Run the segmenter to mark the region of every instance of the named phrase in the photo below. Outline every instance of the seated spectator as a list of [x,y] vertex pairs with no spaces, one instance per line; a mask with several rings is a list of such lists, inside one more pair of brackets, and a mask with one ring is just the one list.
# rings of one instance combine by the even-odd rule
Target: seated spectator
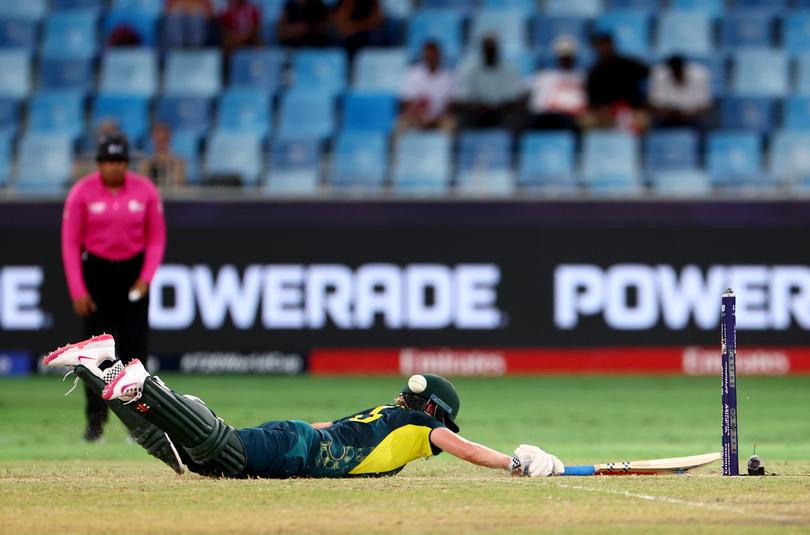
[[540,70],[533,78],[531,86],[528,107],[530,114],[529,127],[535,129],[565,129],[577,131],[579,127],[579,119],[586,110],[587,102],[583,73],[576,69],[576,61],[577,45],[575,40],[568,36],[562,36],[554,42],[553,48],[556,58],[556,66]]
[[164,39],[165,44],[171,48],[199,48],[207,45],[209,38],[209,26],[213,13],[213,7],[210,0],[166,0],[165,8]]
[[76,178],[85,176],[95,170],[97,166],[96,158],[96,151],[99,139],[112,135],[122,133],[119,123],[115,118],[109,117],[101,117],[92,132],[88,132],[80,142],[80,153],[74,160],[74,175]]
[[594,44],[598,55],[597,60],[588,73],[587,82],[587,92],[589,108],[584,121],[586,126],[598,128],[618,128],[635,132],[645,131],[648,122],[646,114],[643,110],[644,102],[642,86],[648,75],[647,66],[633,59],[619,55],[615,49],[613,38],[606,33],[596,37]]
[[455,108],[462,128],[493,128],[498,127],[515,129],[518,122],[516,114],[525,89],[519,72],[510,62],[501,60],[497,37],[488,34],[481,41],[481,57],[463,70],[459,77]]
[[284,46],[293,47],[317,47],[330,45],[329,22],[330,12],[322,0],[287,0],[276,28],[278,41]]
[[232,52],[239,48],[261,45],[261,10],[248,0],[229,0],[226,8],[219,14],[218,21],[224,55],[227,59]]
[[437,42],[429,41],[423,45],[423,62],[408,69],[400,94],[403,104],[403,110],[398,120],[397,131],[402,131],[412,128],[419,128],[426,129],[439,128],[450,131],[454,130],[455,120],[449,112],[449,108],[453,87],[453,77],[450,71],[441,66],[441,49]]
[[186,163],[184,159],[174,154],[171,149],[171,131],[168,125],[161,123],[157,123],[152,127],[151,136],[153,147],[152,154],[142,159],[138,169],[139,173],[152,179],[156,185],[163,189],[171,189],[186,184]]
[[334,28],[340,45],[347,49],[352,58],[358,49],[367,46],[378,44],[382,44],[379,31],[384,26],[383,14],[379,0],[340,0],[335,9],[333,18]]
[[689,127],[702,128],[705,124],[706,116],[711,104],[710,72],[703,65],[685,61],[683,57],[676,55],[668,58],[666,62],[653,68],[651,76],[649,99],[652,110],[654,124],[658,127]]

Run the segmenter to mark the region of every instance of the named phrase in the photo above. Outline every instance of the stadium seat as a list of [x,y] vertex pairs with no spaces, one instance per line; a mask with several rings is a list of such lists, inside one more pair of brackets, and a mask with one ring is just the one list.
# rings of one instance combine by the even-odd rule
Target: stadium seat
[[105,3],[103,0],[52,0],[52,8],[55,10],[67,10],[80,9],[93,10],[97,12],[101,10]]
[[160,17],[163,11],[165,0],[112,0],[112,9],[121,11],[126,10],[132,13],[136,13],[152,17]]
[[164,95],[174,95],[212,97],[219,93],[221,85],[221,75],[222,59],[220,50],[207,49],[209,50],[188,51],[172,50],[168,52],[164,72]]
[[689,59],[706,67],[709,71],[710,77],[710,81],[712,92],[715,96],[724,94],[728,85],[727,80],[726,66],[727,62],[724,54],[716,54],[706,57],[693,57]]
[[380,191],[383,187],[387,165],[387,157],[388,149],[386,135],[380,132],[369,132],[345,131],[338,134],[333,153],[330,177],[330,183],[333,189],[345,191],[368,191],[373,192]]
[[0,187],[5,187],[8,182],[11,169],[12,155],[11,156],[12,146],[12,136],[1,131],[0,132]]
[[102,120],[114,119],[129,138],[131,143],[135,144],[146,135],[149,123],[149,98],[140,96],[112,95],[100,94],[94,100],[92,115],[93,126],[96,127]]
[[786,12],[782,20],[782,45],[787,52],[792,55],[797,55],[805,53],[810,49],[810,10],[805,9]]
[[673,197],[703,197],[708,196],[711,192],[711,182],[709,177],[705,172],[698,170],[676,170],[674,171],[663,171],[657,172],[652,175],[652,182],[655,193],[662,196]]
[[382,0],[383,11],[386,16],[391,19],[402,20],[409,18],[413,10],[413,4],[411,0]]
[[0,97],[9,97],[21,99],[27,97],[31,87],[30,71],[31,61],[30,55],[25,50],[0,50],[0,70],[3,74],[0,78]]
[[490,171],[472,170],[459,172],[456,192],[463,196],[469,197],[472,196],[491,197],[508,196],[513,194],[515,190],[515,181],[512,171],[508,169],[499,169]]
[[796,80],[795,94],[802,95],[810,95],[810,53],[806,53],[798,56],[796,60],[797,82]]
[[807,184],[810,177],[810,152],[808,148],[810,144],[810,132],[802,132],[782,131],[774,134],[771,138],[769,154],[769,172],[774,179],[780,183],[789,185],[802,184]]
[[39,62],[39,80],[40,88],[44,89],[80,91],[85,94],[91,90],[93,86],[94,77],[92,60],[86,59],[44,59]]
[[252,134],[262,139],[269,133],[271,116],[270,99],[266,93],[248,89],[231,89],[224,92],[220,98],[218,109],[218,116],[217,125],[220,132],[240,132]]
[[793,96],[787,98],[784,103],[784,108],[783,127],[788,130],[797,130],[810,131],[810,96]]
[[765,134],[775,127],[776,107],[776,101],[769,97],[726,96],[721,100],[721,127],[728,130],[750,131]]
[[15,135],[19,126],[20,112],[20,107],[19,100],[12,98],[0,97],[0,137],[11,137]]
[[656,12],[661,8],[662,0],[607,0],[607,9],[611,10],[622,9],[643,10],[652,13]]
[[545,4],[545,12],[549,15],[556,15],[579,16],[592,18],[597,16],[603,11],[603,4],[602,0],[547,0]]
[[631,194],[640,192],[638,140],[630,134],[612,131],[593,131],[584,135],[583,148],[583,178],[592,193],[612,193]]
[[300,170],[272,170],[266,173],[264,191],[267,195],[274,197],[307,197],[317,195],[319,188],[319,175],[317,171],[313,169],[304,169]]
[[211,99],[200,96],[163,96],[158,99],[156,113],[158,120],[169,125],[172,130],[184,130],[200,135],[206,134],[211,122]]
[[472,130],[462,131],[459,136],[458,167],[460,171],[502,170],[511,168],[511,136],[508,131],[497,129],[489,130]]
[[313,90],[328,91],[334,94],[342,93],[347,84],[347,55],[343,49],[301,49],[294,55],[292,69],[292,84],[295,89],[302,90]]
[[534,15],[537,8],[537,2],[534,0],[484,0],[481,4],[482,7],[489,10],[496,9],[519,10],[526,18]]
[[424,195],[444,194],[449,187],[450,177],[450,156],[451,140],[447,134],[439,132],[414,132],[407,132],[398,138],[395,161],[393,172],[393,184],[396,191],[403,193],[410,193]]
[[525,13],[521,10],[500,8],[496,9],[483,8],[477,11],[473,16],[470,33],[469,46],[477,49],[482,38],[489,33],[496,36],[499,42],[501,53],[506,57],[512,57],[528,49],[528,20]]
[[364,91],[383,91],[396,93],[400,91],[408,63],[406,53],[403,49],[373,48],[363,48],[358,53],[354,62],[353,85],[354,89]]
[[[170,146],[173,153],[183,159],[186,164],[186,180],[188,184],[199,184],[199,154],[200,136],[193,132],[181,131],[172,132]],[[150,153],[153,149],[151,138],[146,141],[146,150]]]
[[343,102],[343,130],[379,132],[386,134],[392,131],[397,117],[398,101],[396,95],[389,93],[367,93],[355,92],[346,96]]
[[612,35],[618,49],[621,53],[639,58],[645,58],[649,55],[650,47],[650,16],[648,11],[634,9],[636,10],[618,10],[605,12],[595,21],[595,28],[597,32]]
[[550,52],[555,41],[562,36],[568,36],[574,39],[578,44],[578,51],[587,49],[589,37],[588,32],[588,19],[580,16],[539,16],[534,19],[533,38],[533,49],[543,52]]
[[0,47],[9,48],[17,48],[24,49],[30,52],[37,46],[37,25],[36,21],[16,18],[0,18]]
[[282,83],[282,71],[286,58],[284,51],[273,49],[240,49],[235,52],[231,60],[229,83],[231,87],[256,89],[269,93],[275,93]]
[[21,1],[4,1],[0,2],[0,18],[18,19],[38,21],[44,17],[48,10],[48,0],[23,0]]
[[725,0],[670,0],[670,8],[680,11],[698,11],[706,14],[713,18],[717,18],[723,14],[725,10]]
[[775,17],[771,14],[758,11],[737,10],[728,14],[721,19],[721,45],[728,49],[747,47],[753,47],[764,48],[772,46]]
[[711,132],[708,137],[707,169],[715,186],[732,188],[742,186],[753,185],[761,181],[761,140],[759,135],[752,133],[728,132]]
[[734,6],[737,8],[741,8],[763,10],[783,10],[786,6],[787,0],[734,0]]
[[735,94],[749,96],[769,96],[780,97],[788,94],[789,76],[788,56],[781,50],[763,49],[743,49],[736,51],[733,55],[733,90]]
[[257,186],[262,166],[261,155],[261,141],[258,135],[246,133],[216,131],[208,139],[205,155],[205,171],[206,179],[213,177],[237,175],[244,186]]
[[421,57],[421,52],[424,42],[432,40],[438,42],[441,48],[443,60],[447,65],[454,65],[461,55],[462,49],[462,27],[463,17],[458,11],[443,9],[420,9],[409,21],[407,40],[407,51],[409,60],[415,60]]
[[520,143],[519,170],[518,182],[521,187],[568,191],[575,189],[576,185],[574,172],[575,166],[575,136],[569,132],[550,132],[530,132],[523,135]]
[[262,14],[262,18],[273,21],[277,21],[281,16],[286,0],[253,0],[253,3],[259,7]]
[[127,28],[136,34],[140,39],[140,46],[145,46],[152,47],[156,45],[158,38],[157,25],[158,19],[155,15],[129,10],[131,9],[115,9],[110,11],[105,15],[103,23],[103,39],[106,43],[111,36],[118,28]]
[[666,129],[664,130],[653,130],[646,136],[644,148],[645,152],[645,169],[651,173],[691,170],[698,167],[698,134],[692,129]]
[[33,96],[29,105],[28,131],[45,134],[65,134],[75,141],[83,131],[84,127],[83,94],[77,92],[59,91],[41,91]]
[[57,11],[50,14],[45,21],[44,40],[42,47],[42,55],[46,58],[64,59],[68,58],[79,59],[92,59],[97,53],[97,34],[96,30],[97,14],[94,10],[70,10],[68,11]]
[[713,52],[711,22],[709,15],[700,11],[673,11],[661,13],[658,19],[657,30],[658,37],[657,46],[658,55],[663,56],[678,53],[690,56],[707,56]]
[[17,157],[18,169],[15,187],[18,192],[33,194],[39,193],[46,194],[62,193],[67,185],[72,169],[72,141],[70,136],[58,134],[27,133],[20,142]]
[[303,139],[322,140],[330,136],[335,129],[335,116],[333,107],[334,103],[332,95],[317,91],[290,91],[283,95],[281,100],[278,137],[282,140]]
[[130,48],[128,49],[113,49],[104,54],[102,61],[100,80],[100,91],[108,93],[133,95],[148,97],[153,97],[158,89],[158,72],[156,55],[152,50],[143,48]]
[[270,168],[265,185],[265,190],[268,194],[276,196],[302,196],[313,195],[317,193],[320,179],[320,142],[312,140],[298,140],[284,141],[274,140],[271,146]]

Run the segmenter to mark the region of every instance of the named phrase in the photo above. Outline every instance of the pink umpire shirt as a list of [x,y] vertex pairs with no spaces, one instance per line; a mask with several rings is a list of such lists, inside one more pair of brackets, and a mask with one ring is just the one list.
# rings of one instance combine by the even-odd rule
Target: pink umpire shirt
[[82,249],[97,257],[112,260],[125,260],[144,252],[144,260],[140,278],[146,282],[150,282],[163,258],[166,239],[166,231],[161,198],[154,184],[147,178],[128,171],[123,184],[116,192],[104,186],[99,172],[95,172],[81,179],[73,186],[66,199],[63,215],[62,234],[63,263],[71,297],[75,299],[88,294],[82,273],[81,259]]

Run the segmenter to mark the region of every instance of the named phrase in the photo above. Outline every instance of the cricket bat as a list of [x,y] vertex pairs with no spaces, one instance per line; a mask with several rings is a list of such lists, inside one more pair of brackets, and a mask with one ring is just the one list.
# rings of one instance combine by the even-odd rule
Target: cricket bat
[[683,457],[648,460],[615,462],[593,465],[582,465],[566,466],[563,476],[614,475],[665,475],[682,474],[692,469],[704,466],[721,459],[721,455],[718,451],[699,455]]

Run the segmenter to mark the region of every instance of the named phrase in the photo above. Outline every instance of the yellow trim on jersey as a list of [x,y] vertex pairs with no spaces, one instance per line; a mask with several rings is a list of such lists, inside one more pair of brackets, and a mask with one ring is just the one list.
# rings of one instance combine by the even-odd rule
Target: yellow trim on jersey
[[396,429],[387,435],[368,455],[361,463],[349,472],[350,475],[382,473],[393,471],[418,458],[430,457],[433,453],[429,439],[429,434],[433,430],[429,427],[409,424]]

